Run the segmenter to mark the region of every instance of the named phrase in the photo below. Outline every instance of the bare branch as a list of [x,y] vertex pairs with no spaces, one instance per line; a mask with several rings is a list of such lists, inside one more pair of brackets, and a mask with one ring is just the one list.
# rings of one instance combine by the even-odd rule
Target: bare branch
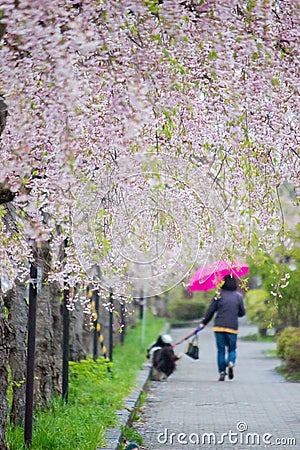
[[[7,109],[7,105],[5,102],[3,97],[1,95],[0,98],[0,137],[4,129],[6,124],[6,120],[8,113]],[[1,33],[1,29],[0,31]]]
[[16,193],[12,192],[10,189],[6,188],[2,185],[0,185],[0,205],[3,204],[8,203],[14,200]]

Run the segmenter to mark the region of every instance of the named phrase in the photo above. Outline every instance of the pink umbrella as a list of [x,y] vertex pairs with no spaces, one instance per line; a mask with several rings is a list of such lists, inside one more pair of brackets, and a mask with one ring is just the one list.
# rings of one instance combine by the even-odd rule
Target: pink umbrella
[[249,269],[248,264],[243,264],[236,260],[234,264],[223,261],[219,261],[219,262],[199,268],[190,280],[189,291],[206,291],[217,287],[222,281],[225,275],[231,275],[237,278],[247,274]]

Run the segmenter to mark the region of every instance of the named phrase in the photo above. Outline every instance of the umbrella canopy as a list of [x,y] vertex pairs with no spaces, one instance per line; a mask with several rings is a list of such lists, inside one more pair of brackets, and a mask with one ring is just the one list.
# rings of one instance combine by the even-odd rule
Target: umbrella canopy
[[222,281],[225,275],[231,275],[236,278],[240,278],[242,276],[247,274],[249,269],[248,264],[243,264],[237,261],[233,264],[225,261],[218,261],[220,262],[209,265],[201,267],[197,270],[193,276],[190,281],[189,288],[189,292],[196,291],[206,291],[217,287]]

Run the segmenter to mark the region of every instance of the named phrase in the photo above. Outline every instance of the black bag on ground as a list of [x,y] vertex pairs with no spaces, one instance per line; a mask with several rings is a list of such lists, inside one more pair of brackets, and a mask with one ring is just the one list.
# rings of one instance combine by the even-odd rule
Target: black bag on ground
[[190,341],[188,341],[187,346],[185,353],[185,354],[193,359],[199,359],[199,352],[198,341],[197,336],[193,336],[195,337]]

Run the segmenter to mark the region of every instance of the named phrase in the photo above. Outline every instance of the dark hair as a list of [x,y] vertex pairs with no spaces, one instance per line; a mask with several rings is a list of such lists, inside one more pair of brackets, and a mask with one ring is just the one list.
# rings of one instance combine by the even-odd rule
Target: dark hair
[[224,283],[221,287],[221,289],[229,291],[233,291],[237,290],[237,282],[235,278],[231,275],[226,275],[224,278]]

